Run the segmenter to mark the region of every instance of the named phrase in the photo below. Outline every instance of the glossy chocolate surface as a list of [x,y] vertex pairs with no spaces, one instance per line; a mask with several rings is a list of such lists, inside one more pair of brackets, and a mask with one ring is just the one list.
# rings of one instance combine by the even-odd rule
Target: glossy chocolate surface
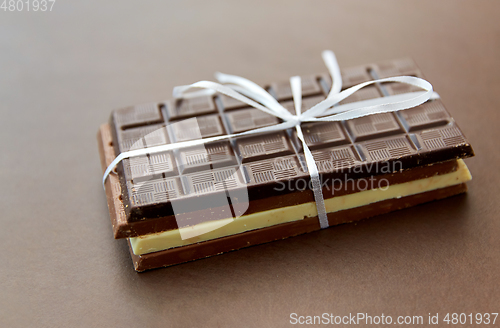
[[[173,215],[173,200],[187,212],[216,207],[227,201],[225,194],[229,189],[237,192],[247,190],[250,202],[292,192],[287,189],[277,190],[278,184],[303,179],[309,181],[302,148],[293,128],[286,131],[264,134],[194,147],[130,158],[123,161],[117,166],[127,222],[154,220]],[[347,177],[353,179],[383,174],[380,167],[390,165],[398,171],[460,158],[473,156],[473,150],[441,101],[437,98],[417,107],[393,113],[377,114],[342,122],[304,123],[302,127],[307,144],[311,148],[322,178]],[[224,96],[213,95],[114,110],[110,122],[115,152],[119,153],[128,150],[246,131],[279,123],[278,118]],[[343,88],[369,80],[397,75],[423,76],[411,59],[402,59],[374,64],[342,69]],[[331,79],[327,73],[302,77],[303,111],[325,98],[331,85]],[[340,103],[341,104],[415,91],[412,86],[392,83],[386,83],[365,87]],[[294,112],[289,81],[280,81],[264,87],[290,111]]]

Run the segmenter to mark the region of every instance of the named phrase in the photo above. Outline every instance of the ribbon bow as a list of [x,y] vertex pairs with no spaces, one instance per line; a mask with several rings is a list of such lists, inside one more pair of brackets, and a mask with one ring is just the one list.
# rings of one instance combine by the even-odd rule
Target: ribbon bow
[[[175,87],[173,91],[174,98],[192,97],[196,92],[186,92],[190,89],[195,88],[207,89],[211,93],[220,93],[240,101],[269,114],[280,118],[283,122],[275,125],[255,129],[240,133],[163,145],[124,152],[119,154],[107,168],[102,179],[103,187],[108,176],[117,164],[126,158],[204,144],[216,141],[268,132],[279,131],[295,127],[299,139],[302,143],[308,171],[310,175],[321,228],[329,227],[321,186],[318,169],[312,154],[305,141],[301,128],[301,122],[342,121],[380,113],[393,112],[418,106],[430,99],[439,97],[433,90],[432,85],[426,80],[410,76],[403,76],[380,79],[362,83],[342,91],[342,82],[339,65],[333,51],[326,50],[321,54],[333,81],[332,87],[327,98],[304,112],[301,111],[302,98],[301,77],[295,76],[290,78],[291,89],[296,113],[292,114],[264,89],[253,82],[238,76],[216,73],[216,78],[220,83],[208,81],[200,81],[190,85]],[[342,105],[337,104],[365,86],[384,82],[404,83],[424,89],[425,91],[415,92],[366,100]]]

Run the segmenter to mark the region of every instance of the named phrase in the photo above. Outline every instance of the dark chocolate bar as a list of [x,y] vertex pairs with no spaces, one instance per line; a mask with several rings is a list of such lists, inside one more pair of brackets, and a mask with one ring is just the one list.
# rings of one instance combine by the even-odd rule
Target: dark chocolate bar
[[[204,145],[125,159],[117,165],[126,224],[114,224],[115,238],[130,237],[177,228],[171,201],[187,211],[199,211],[218,206],[219,196],[229,190],[247,189],[250,202],[264,202],[271,197],[285,197],[292,192],[287,189],[277,190],[276,185],[281,182],[308,181],[303,151],[294,129]],[[435,99],[417,107],[393,113],[378,114],[341,122],[303,123],[302,128],[306,142],[311,149],[320,173],[324,179],[346,176],[355,179],[382,174],[380,167],[386,165],[402,170],[473,156],[473,150],[440,100]],[[113,111],[110,123],[115,154],[129,150],[244,131],[280,123],[278,118],[228,97],[216,94]],[[423,76],[411,59],[405,59],[344,69],[342,75],[344,88],[374,79],[396,75]],[[331,86],[331,79],[327,73],[302,77],[303,112],[325,98]],[[345,100],[341,104],[408,92],[418,91],[405,84],[385,83],[363,88]],[[291,96],[290,83],[286,82],[271,83],[266,89],[291,112],[295,112]],[[303,195],[304,202],[311,196]],[[202,198],[208,201],[199,202]]]
[[[122,198],[120,182],[116,175],[111,175],[106,183],[106,192],[110,206],[110,211],[116,238],[139,236],[178,228],[175,216],[171,215],[149,220],[141,220],[130,223],[126,219]],[[380,186],[394,185],[457,171],[457,163],[454,159],[430,165],[422,166],[400,172],[393,172],[372,176],[373,183],[378,186],[380,181]],[[296,191],[285,195],[278,194],[262,199],[250,200],[245,215],[261,212],[268,210],[301,204],[314,201],[313,195],[310,190],[294,190]],[[110,145],[111,141],[110,125],[106,124],[101,126],[98,137],[101,155],[103,171],[109,165],[116,155],[113,149]],[[327,186],[323,187],[323,193],[326,198],[351,194],[361,191],[359,186],[355,184],[334,189],[337,186]],[[214,215],[213,208],[199,211],[195,214],[207,220],[216,220],[226,218]],[[319,159],[318,163],[322,163]]]

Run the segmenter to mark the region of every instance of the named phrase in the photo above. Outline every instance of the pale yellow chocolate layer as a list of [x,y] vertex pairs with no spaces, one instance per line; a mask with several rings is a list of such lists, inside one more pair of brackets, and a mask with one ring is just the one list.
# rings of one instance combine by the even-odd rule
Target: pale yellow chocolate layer
[[[317,210],[314,202],[302,204],[245,215],[235,219],[231,218],[217,221],[209,221],[193,226],[184,228],[183,234],[198,235],[195,237],[183,240],[179,229],[172,230],[159,233],[130,238],[130,242],[134,254],[140,255],[209,240],[288,222],[300,220],[309,217],[317,216]],[[449,173],[389,186],[381,189],[373,189],[331,198],[325,200],[326,212],[330,213],[363,206],[373,203],[395,198],[404,197],[460,184],[471,180],[470,172],[464,162],[460,158],[457,171]]]

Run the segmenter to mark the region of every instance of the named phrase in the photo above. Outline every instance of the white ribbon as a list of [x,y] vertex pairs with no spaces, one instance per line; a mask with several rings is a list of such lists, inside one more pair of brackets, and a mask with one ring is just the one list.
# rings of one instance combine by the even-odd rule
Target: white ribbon
[[[188,98],[205,94],[219,93],[233,98],[276,117],[280,118],[283,122],[275,125],[255,129],[240,133],[175,143],[128,151],[119,154],[106,169],[102,181],[104,189],[106,179],[119,162],[126,158],[204,144],[216,141],[268,132],[279,131],[294,127],[303,146],[304,155],[311,180],[321,228],[329,227],[321,186],[318,169],[312,154],[304,139],[300,124],[304,122],[342,121],[380,113],[393,112],[418,106],[430,99],[440,98],[438,94],[434,92],[431,84],[423,79],[410,76],[403,76],[380,79],[359,84],[341,92],[342,84],[340,69],[334,53],[328,50],[321,54],[333,81],[332,88],[326,99],[302,113],[301,108],[301,79],[297,76],[290,78],[293,99],[296,113],[292,114],[264,89],[253,82],[238,76],[216,73],[216,78],[220,83],[208,81],[200,81],[190,85],[175,87],[173,91],[174,98]],[[334,106],[360,89],[369,85],[385,82],[404,83],[424,89],[425,91],[401,94]],[[193,88],[200,88],[204,91],[192,92],[186,92]]]

